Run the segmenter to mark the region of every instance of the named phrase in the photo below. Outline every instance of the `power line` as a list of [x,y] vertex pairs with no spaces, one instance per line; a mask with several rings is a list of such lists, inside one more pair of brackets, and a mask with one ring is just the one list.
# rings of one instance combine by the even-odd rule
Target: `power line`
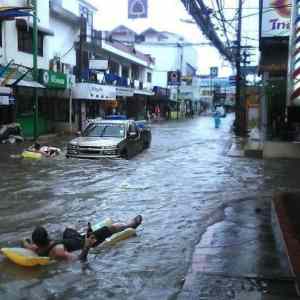
[[234,58],[231,51],[228,50],[228,46],[227,48],[216,32],[211,21],[210,16],[211,11],[203,2],[203,0],[181,0],[186,9],[192,16],[196,22],[206,36],[218,50],[222,55],[232,62]]
[[[286,5],[282,5],[278,6],[279,5],[273,5],[265,7],[265,9],[273,9],[271,10],[275,9],[282,8],[292,7],[291,3]],[[258,10],[261,8],[257,7],[244,7],[243,10]],[[231,10],[236,10],[239,8],[235,7],[225,7],[222,9]]]

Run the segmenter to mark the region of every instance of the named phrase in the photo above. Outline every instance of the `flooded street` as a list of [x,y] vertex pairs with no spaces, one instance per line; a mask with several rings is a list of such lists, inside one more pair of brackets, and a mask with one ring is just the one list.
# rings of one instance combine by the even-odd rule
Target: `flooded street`
[[[202,241],[205,245],[214,238],[222,244],[227,243],[221,233],[213,238],[207,226],[220,226],[220,215],[225,211],[226,218],[238,218],[238,212],[247,209],[247,200],[261,198],[268,202],[274,190],[297,189],[297,179],[296,172],[300,164],[286,161],[268,161],[228,157],[226,153],[230,146],[231,138],[230,128],[233,120],[233,115],[228,115],[222,122],[221,128],[214,130],[212,118],[200,117],[189,121],[158,124],[152,126],[152,143],[151,148],[131,160],[81,160],[60,158],[52,160],[33,161],[10,158],[6,153],[1,153],[0,161],[1,175],[0,189],[1,193],[0,206],[0,247],[16,246],[22,238],[29,236],[36,225],[42,225],[48,228],[53,237],[58,236],[66,226],[72,226],[78,229],[86,227],[87,222],[95,223],[109,216],[116,221],[123,221],[142,213],[145,222],[138,230],[138,235],[106,250],[94,250],[90,253],[88,265],[83,266],[78,262],[71,264],[61,263],[45,267],[26,269],[14,265],[0,256],[0,299],[167,299],[176,299],[183,286],[183,280],[188,273],[196,244]],[[231,243],[242,239],[253,240],[254,231],[245,229],[241,237],[237,232]],[[256,272],[260,269],[259,265],[249,267],[246,260],[241,269],[247,269],[247,274]],[[230,208],[231,203],[244,203],[239,210],[235,211]],[[275,257],[271,263],[279,269],[279,260]],[[212,270],[207,267],[202,270],[207,272]],[[260,208],[266,208],[264,203]],[[225,263],[219,262],[224,267]]]

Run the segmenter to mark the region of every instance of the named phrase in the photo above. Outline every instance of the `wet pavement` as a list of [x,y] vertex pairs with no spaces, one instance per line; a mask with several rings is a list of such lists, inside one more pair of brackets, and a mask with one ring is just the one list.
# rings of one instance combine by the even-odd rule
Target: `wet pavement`
[[230,129],[233,119],[229,114],[219,129],[214,129],[212,118],[202,117],[187,121],[156,124],[152,127],[153,139],[151,148],[131,160],[86,160],[66,159],[62,156],[53,160],[32,161],[13,158],[9,155],[15,152],[16,147],[1,145],[0,156],[1,179],[0,184],[0,247],[17,245],[22,238],[29,236],[36,225],[45,225],[55,238],[66,226],[73,226],[78,229],[107,217],[117,221],[126,220],[138,214],[144,215],[144,223],[138,230],[138,236],[122,242],[112,248],[91,252],[88,265],[61,263],[45,267],[26,269],[16,266],[0,256],[0,299],[199,299],[246,299],[244,295],[259,295],[263,293],[273,295],[294,295],[286,260],[277,252],[270,225],[270,199],[274,191],[299,190],[298,177],[299,161],[268,161],[227,156],[232,140]]

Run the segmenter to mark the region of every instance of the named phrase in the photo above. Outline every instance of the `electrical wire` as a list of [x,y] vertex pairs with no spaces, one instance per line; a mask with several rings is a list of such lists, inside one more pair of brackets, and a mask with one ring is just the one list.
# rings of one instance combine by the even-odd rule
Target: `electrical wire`
[[62,55],[59,57],[61,59],[68,55],[75,47],[75,45],[74,45]]

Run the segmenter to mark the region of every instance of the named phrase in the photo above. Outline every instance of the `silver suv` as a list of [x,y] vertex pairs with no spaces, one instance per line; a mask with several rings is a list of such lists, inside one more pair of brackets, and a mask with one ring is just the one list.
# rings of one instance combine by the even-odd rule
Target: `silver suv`
[[120,157],[128,159],[139,153],[144,149],[149,147],[151,143],[151,131],[149,126],[143,121],[136,122],[133,120],[102,120],[90,123],[81,136],[70,141],[67,147],[67,152],[66,157],[87,158],[116,158]]

